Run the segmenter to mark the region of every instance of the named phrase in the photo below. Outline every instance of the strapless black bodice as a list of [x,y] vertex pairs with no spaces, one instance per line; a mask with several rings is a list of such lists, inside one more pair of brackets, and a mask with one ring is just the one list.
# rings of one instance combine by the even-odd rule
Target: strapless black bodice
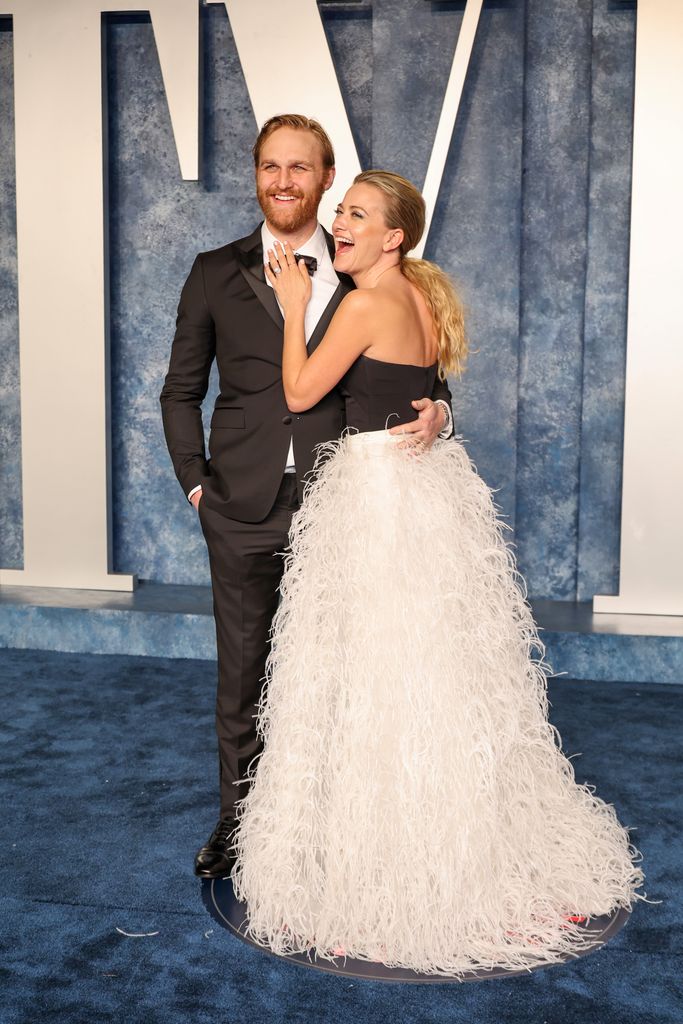
[[416,419],[418,414],[411,404],[412,400],[432,395],[437,371],[437,362],[427,367],[381,361],[361,355],[351,367],[340,383],[340,388],[345,400],[347,426],[358,431],[371,431],[380,430]]

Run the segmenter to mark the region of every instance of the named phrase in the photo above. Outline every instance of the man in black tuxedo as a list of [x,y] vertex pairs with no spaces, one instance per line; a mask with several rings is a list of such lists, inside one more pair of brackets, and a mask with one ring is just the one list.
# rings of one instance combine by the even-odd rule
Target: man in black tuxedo
[[[266,219],[250,236],[197,256],[181,294],[169,368],[160,397],[165,435],[174,468],[186,496],[197,510],[209,552],[217,639],[218,683],[216,711],[221,803],[219,824],[195,858],[195,873],[201,877],[221,877],[230,870],[235,801],[243,796],[246,768],[261,748],[254,724],[265,669],[270,625],[276,608],[291,517],[302,498],[306,475],[313,469],[315,445],[339,437],[345,425],[344,399],[336,388],[306,413],[292,414],[285,404],[281,375],[284,321],[274,292],[264,277],[264,253],[277,238],[307,258],[314,291],[305,318],[309,352],[319,344],[336,308],[354,283],[333,271],[334,241],[317,222],[318,203],[334,181],[334,153],[329,139],[319,123],[299,115],[278,115],[265,123],[254,146],[257,197]],[[450,433],[452,422],[448,387],[437,380],[433,395],[417,399],[418,420],[406,426],[420,440],[430,445],[439,432]],[[205,451],[201,408],[214,358],[219,370],[220,390],[211,418],[208,460]]]

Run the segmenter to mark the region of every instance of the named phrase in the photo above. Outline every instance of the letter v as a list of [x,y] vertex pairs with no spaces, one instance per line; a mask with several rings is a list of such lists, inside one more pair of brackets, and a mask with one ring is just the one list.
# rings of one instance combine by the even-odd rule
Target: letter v
[[[320,121],[333,139],[337,161],[337,182],[343,192],[361,168],[316,0],[219,0],[208,0],[209,3],[223,3],[227,11],[252,105],[258,125],[274,114],[286,111],[306,114]],[[427,207],[426,229],[422,241],[412,254],[421,257],[427,239],[453,131],[483,0],[467,0],[423,191]],[[328,227],[332,220],[334,208],[340,197],[340,188],[334,187],[321,202],[320,219]],[[304,52],[306,73],[295,70]]]

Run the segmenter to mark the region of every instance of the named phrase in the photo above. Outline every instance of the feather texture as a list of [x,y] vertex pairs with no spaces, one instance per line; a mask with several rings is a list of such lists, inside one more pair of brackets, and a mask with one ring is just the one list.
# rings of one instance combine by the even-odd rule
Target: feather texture
[[459,440],[440,441],[419,456],[399,446],[400,439],[383,431],[348,436],[321,448],[318,471],[294,520],[257,727],[266,741],[246,797],[240,802],[233,881],[238,898],[248,902],[250,936],[279,954],[311,950],[324,959],[339,953],[445,976],[496,966],[512,969],[557,961],[586,942],[572,915],[598,916],[631,904],[643,879],[636,852],[612,808],[576,779],[549,718],[542,646],[491,495]]

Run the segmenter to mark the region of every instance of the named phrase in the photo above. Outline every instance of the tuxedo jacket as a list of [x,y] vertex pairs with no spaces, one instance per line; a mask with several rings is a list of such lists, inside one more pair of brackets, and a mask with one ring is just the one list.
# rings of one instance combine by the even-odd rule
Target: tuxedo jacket
[[[202,485],[204,502],[214,510],[238,521],[259,522],[268,515],[280,486],[292,437],[300,499],[307,475],[313,469],[316,445],[339,437],[345,426],[345,404],[338,386],[307,411],[295,414],[287,409],[282,382],[282,355],[284,322],[274,292],[265,281],[260,225],[251,235],[197,256],[181,293],[168,373],[160,396],[165,437],[176,474],[186,496],[196,485]],[[341,275],[339,285],[323,313],[307,346],[310,353],[318,346],[340,301],[354,287],[350,278]],[[201,404],[207,392],[210,370],[215,358],[219,375],[219,392],[211,417],[208,455],[205,450]],[[437,378],[432,398],[450,401],[449,388]],[[335,255],[332,237],[325,233],[331,255]]]

